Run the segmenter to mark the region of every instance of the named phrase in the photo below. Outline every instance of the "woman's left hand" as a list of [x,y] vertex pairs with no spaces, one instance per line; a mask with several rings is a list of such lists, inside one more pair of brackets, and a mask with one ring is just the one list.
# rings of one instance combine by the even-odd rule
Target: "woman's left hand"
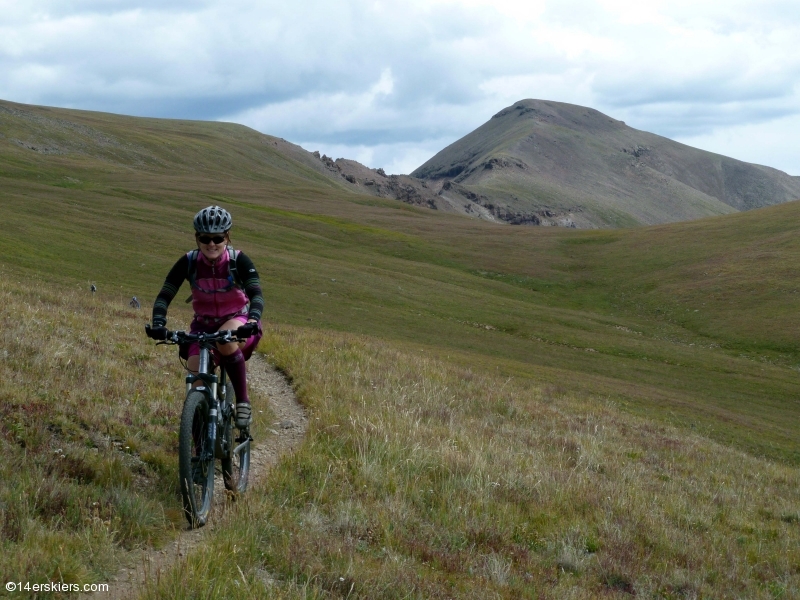
[[257,333],[258,331],[258,326],[257,321],[253,320],[249,320],[246,324],[240,326],[236,331],[237,337],[242,338],[248,338]]

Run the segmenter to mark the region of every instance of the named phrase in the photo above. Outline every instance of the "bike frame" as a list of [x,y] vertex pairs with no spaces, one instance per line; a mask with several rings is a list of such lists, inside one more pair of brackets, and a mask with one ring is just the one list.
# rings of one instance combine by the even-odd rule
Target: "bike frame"
[[[200,527],[206,523],[213,499],[215,462],[220,459],[224,485],[227,491],[236,494],[243,493],[247,487],[250,459],[250,443],[252,439],[248,427],[239,430],[239,437],[235,437],[233,422],[233,396],[224,364],[219,364],[220,370],[218,376],[212,358],[216,345],[244,341],[246,337],[240,338],[237,330],[221,330],[213,333],[189,333],[182,331],[169,331],[159,344],[177,345],[197,342],[200,348],[197,373],[188,373],[186,377],[186,397],[182,413],[179,437],[179,462],[180,482],[185,514],[192,528]],[[199,415],[205,430],[203,444],[195,436],[195,424]],[[201,405],[197,394],[202,395],[202,409],[198,410]],[[148,324],[145,328],[149,336],[151,330]],[[196,473],[197,466],[201,472]]]
[[[186,378],[186,388],[187,394],[192,390],[195,383],[200,380],[204,385],[193,389],[203,392],[208,397],[210,422],[206,448],[212,453],[216,451],[217,433],[218,427],[223,424],[223,411],[232,408],[233,404],[230,398],[224,397],[224,405],[220,406],[219,398],[217,393],[218,389],[225,390],[226,376],[224,365],[220,364],[220,375],[216,376],[211,355],[217,341],[203,339],[207,336],[212,337],[218,334],[198,334],[198,342],[200,346],[198,374],[189,373]],[[250,436],[246,435],[244,440],[235,440],[242,442],[233,448],[233,454],[238,455],[250,445]]]

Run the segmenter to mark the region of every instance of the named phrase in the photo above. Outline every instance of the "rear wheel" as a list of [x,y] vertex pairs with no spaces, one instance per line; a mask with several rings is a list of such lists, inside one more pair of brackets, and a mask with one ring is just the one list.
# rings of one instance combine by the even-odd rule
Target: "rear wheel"
[[[239,431],[239,436],[234,439],[236,431],[233,424],[233,414],[225,421],[226,439],[231,441],[228,445],[226,454],[221,461],[224,485],[227,490],[235,495],[245,491],[248,484],[250,457],[250,441],[249,430]],[[232,386],[229,382],[226,386],[226,396],[233,405],[234,393]]]
[[179,435],[179,464],[180,484],[184,511],[191,527],[195,528],[203,526],[206,522],[211,508],[214,484],[214,457],[213,448],[208,448],[209,409],[208,400],[202,392],[193,390],[188,393],[184,404]]

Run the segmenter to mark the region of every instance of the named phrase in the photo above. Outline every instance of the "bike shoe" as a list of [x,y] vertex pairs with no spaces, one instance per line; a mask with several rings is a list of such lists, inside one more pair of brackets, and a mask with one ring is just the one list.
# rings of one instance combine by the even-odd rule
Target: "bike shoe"
[[243,429],[249,427],[252,421],[251,412],[251,407],[249,403],[240,403],[236,405],[236,428]]

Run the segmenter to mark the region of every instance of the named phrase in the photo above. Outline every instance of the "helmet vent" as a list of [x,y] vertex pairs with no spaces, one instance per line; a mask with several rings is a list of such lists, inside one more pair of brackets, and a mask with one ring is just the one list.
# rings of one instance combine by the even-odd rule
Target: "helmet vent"
[[215,205],[204,208],[197,213],[194,218],[194,227],[197,233],[225,233],[232,227],[232,219],[230,214],[227,210]]

